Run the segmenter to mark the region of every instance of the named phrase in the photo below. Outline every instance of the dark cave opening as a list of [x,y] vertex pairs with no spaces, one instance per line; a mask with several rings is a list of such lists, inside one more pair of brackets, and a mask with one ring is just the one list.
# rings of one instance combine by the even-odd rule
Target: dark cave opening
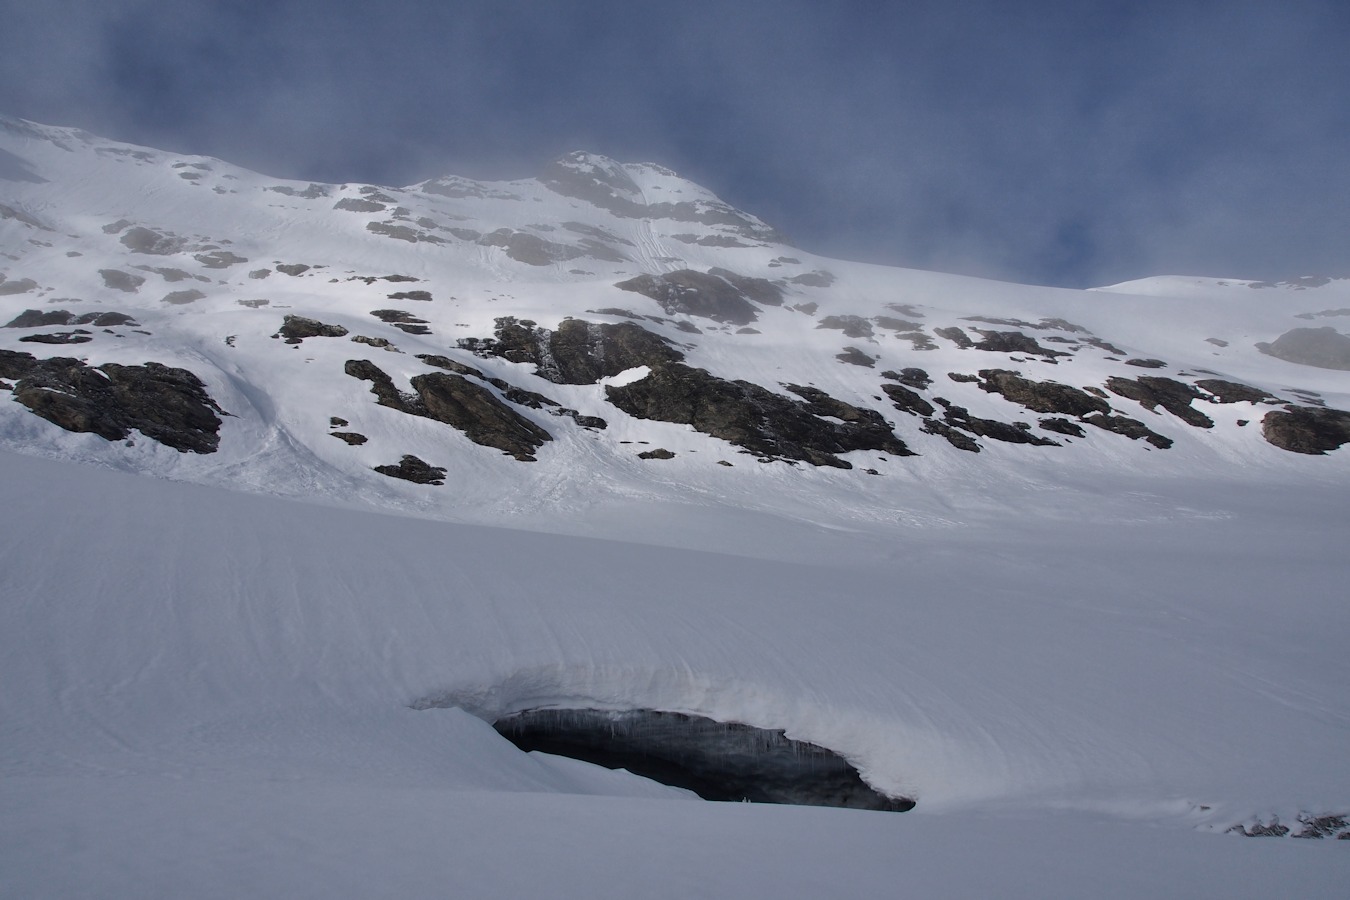
[[725,723],[699,716],[646,709],[615,711],[587,709],[533,709],[504,717],[493,723],[496,730],[522,750],[557,754],[614,769],[620,768],[665,784],[689,790],[708,800],[792,804],[903,812],[915,807],[912,799],[887,797],[866,784],[853,766],[834,752],[814,744],[787,738],[782,730],[762,729],[738,723]]

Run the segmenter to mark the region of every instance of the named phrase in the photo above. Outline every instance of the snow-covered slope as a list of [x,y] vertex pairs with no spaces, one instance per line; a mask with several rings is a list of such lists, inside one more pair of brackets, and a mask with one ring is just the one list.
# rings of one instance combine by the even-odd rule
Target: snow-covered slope
[[[1259,896],[1335,885],[1344,845],[1225,838],[1213,833],[1350,814],[1350,705],[1340,684],[1350,620],[1345,604],[1350,373],[1334,365],[1350,280],[1308,279],[1283,285],[1162,277],[1082,293],[818,259],[669,170],[575,153],[531,180],[486,184],[446,176],[408,188],[284,183],[233,167],[6,118],[0,126],[0,419],[0,635],[0,741],[4,770],[0,884],[15,895],[443,895],[448,878],[469,896],[798,893],[875,894],[901,883],[943,896],[1137,894],[1144,890]],[[668,710],[778,730],[843,754],[878,791],[918,801],[911,814],[710,805],[632,775],[514,749],[487,722],[539,706]]]

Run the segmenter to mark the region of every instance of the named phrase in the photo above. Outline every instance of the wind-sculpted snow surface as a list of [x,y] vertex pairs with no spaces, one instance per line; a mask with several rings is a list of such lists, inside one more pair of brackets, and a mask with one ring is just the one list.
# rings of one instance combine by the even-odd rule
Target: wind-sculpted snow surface
[[[1340,840],[1251,840],[1221,835],[1326,832],[1349,814],[1350,701],[1343,690],[1350,372],[1264,354],[1257,346],[1350,309],[1350,280],[1305,279],[1281,285],[1166,276],[1087,292],[1023,286],[822,259],[788,244],[769,226],[661,167],[573,154],[535,178],[487,184],[446,175],[411,187],[285,183],[214,160],[124,145],[71,129],[0,118],[0,270],[0,766],[0,892],[17,896],[444,896],[448,884],[475,896],[893,895],[900,886],[928,896],[1330,895],[1344,882]],[[834,752],[880,795],[917,801],[909,815],[704,802],[638,776],[512,747],[488,723],[536,708],[657,712],[743,725]]]

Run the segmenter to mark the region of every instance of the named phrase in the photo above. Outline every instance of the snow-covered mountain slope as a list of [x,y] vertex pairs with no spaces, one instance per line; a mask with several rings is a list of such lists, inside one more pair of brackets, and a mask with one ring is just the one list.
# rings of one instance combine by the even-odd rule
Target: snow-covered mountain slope
[[[1136,896],[1144,890],[1262,896],[1339,884],[1340,841],[1245,841],[1208,832],[1348,830],[1350,704],[1336,674],[1344,670],[1350,373],[1338,361],[1350,280],[1308,279],[1281,285],[1162,277],[1084,292],[829,261],[791,247],[768,225],[663,169],[574,154],[531,180],[486,184],[446,176],[407,188],[280,182],[206,158],[182,157],[7,118],[0,133],[0,509],[5,513],[0,572],[0,886],[17,895],[443,895],[448,882],[473,896],[793,893],[876,894],[904,883],[938,896]],[[707,804],[642,778],[514,748],[486,723],[533,707],[671,711],[776,730],[843,755],[878,792],[918,802],[911,814]]]
[[[825,260],[786,245],[772,228],[664,169],[578,153],[550,165],[539,179],[484,184],[447,176],[405,188],[284,183],[207,158],[177,156],[17,120],[4,120],[3,265],[0,269],[0,373],[16,402],[0,403],[0,440],[9,448],[194,481],[484,521],[556,514],[617,496],[762,507],[787,492],[815,516],[893,517],[893,509],[943,510],[970,480],[1056,482],[1067,469],[1086,479],[1122,469],[1161,474],[1259,469],[1265,478],[1337,476],[1350,427],[1350,340],[1336,329],[1350,307],[1350,278],[1278,285],[1162,278],[1083,293]],[[148,428],[134,398],[145,395],[150,361],[191,374],[156,382],[160,402],[179,397],[180,416]],[[446,481],[446,490],[394,480],[374,470],[383,465],[396,476]],[[120,365],[114,398],[98,395],[108,364]],[[75,354],[86,367],[41,363]],[[394,469],[408,455],[427,465]],[[657,449],[674,458],[639,459]]]

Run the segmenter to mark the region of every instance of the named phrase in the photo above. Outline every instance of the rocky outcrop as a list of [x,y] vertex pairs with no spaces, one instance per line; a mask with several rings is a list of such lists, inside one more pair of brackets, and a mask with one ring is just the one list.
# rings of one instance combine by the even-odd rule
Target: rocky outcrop
[[473,377],[498,389],[506,400],[517,405],[543,410],[554,416],[570,417],[581,427],[603,431],[607,426],[607,421],[600,417],[583,415],[577,410],[565,407],[556,401],[539,393],[526,390],[499,378],[489,376],[477,369],[440,355],[420,354],[416,357],[429,365],[462,375]]
[[1198,428],[1213,428],[1214,422],[1208,416],[1190,406],[1193,400],[1204,399],[1204,395],[1192,386],[1172,379],[1156,376],[1142,376],[1134,380],[1114,376],[1107,379],[1106,388],[1113,393],[1136,401],[1151,411],[1160,406],[1186,423]]
[[65,310],[42,311],[35,309],[27,309],[4,326],[8,328],[28,328],[58,326],[89,325],[96,327],[113,327],[137,324],[132,316],[117,312],[93,312],[77,315]]
[[876,360],[859,348],[850,346],[844,348],[843,352],[836,354],[835,358],[842,363],[859,366],[867,368],[874,368]]
[[397,465],[385,465],[373,467],[374,471],[387,476],[420,484],[431,485],[443,485],[446,472],[445,468],[432,466],[414,455],[404,455]]
[[0,377],[14,380],[14,399],[39,416],[69,431],[96,434],[110,441],[127,439],[133,430],[181,452],[210,453],[218,450],[221,408],[208,396],[204,385],[192,372],[150,361],[138,367],[109,363],[95,368],[73,358],[35,359],[31,354],[0,350]]
[[655,366],[684,359],[683,355],[665,339],[632,323],[593,323],[576,319],[564,320],[555,332],[539,327],[532,321],[504,317],[496,319],[495,340],[461,339],[458,346],[485,357],[497,356],[513,362],[534,363],[538,376],[559,384],[594,384],[600,380],[640,366]]
[[935,411],[935,407],[915,391],[898,384],[882,384],[881,389],[892,402],[896,409],[914,415],[924,417],[931,416]]
[[1293,452],[1314,455],[1324,454],[1350,442],[1350,412],[1324,407],[1306,407],[1289,405],[1283,409],[1269,412],[1262,421],[1262,433],[1264,438],[1274,446]]
[[1008,443],[1029,444],[1037,446],[1060,446],[1056,441],[1032,433],[1029,424],[1022,422],[1010,423],[973,416],[965,408],[938,400],[945,407],[942,422],[930,418],[924,422],[927,432],[941,435],[959,449],[979,451],[978,445],[971,446],[974,442],[958,438],[954,439],[953,430],[974,436],[983,437]]
[[741,288],[719,275],[684,269],[660,275],[644,274],[614,285],[623,290],[639,293],[656,301],[668,315],[683,314],[741,326],[749,324],[757,319],[758,308]]
[[985,369],[979,371],[979,387],[986,392],[995,393],[1014,403],[1039,413],[1054,413],[1078,417],[1094,413],[1108,413],[1111,409],[1107,402],[1082,390],[1054,382],[1039,382],[1028,379],[1016,372],[999,369]]
[[19,338],[19,342],[37,343],[55,345],[77,344],[91,342],[92,338],[86,329],[77,329],[73,331],[67,332],[44,333],[29,335]]
[[897,372],[889,370],[882,372],[880,376],[920,390],[926,390],[933,380],[923,368],[907,367]]
[[473,442],[498,449],[522,461],[535,461],[535,452],[553,437],[549,433],[510,408],[486,387],[470,381],[461,374],[438,372],[415,376],[410,380],[414,394],[398,391],[389,375],[367,360],[349,360],[343,368],[347,375],[372,382],[371,392],[376,395],[379,404],[406,413],[445,423],[461,431]]
[[1150,444],[1160,449],[1170,448],[1174,443],[1171,439],[1152,431],[1144,423],[1129,417],[1104,413],[1095,413],[1083,417],[1080,421],[1134,440],[1144,439]]
[[1227,404],[1242,402],[1256,403],[1274,399],[1272,395],[1262,390],[1240,383],[1219,379],[1202,379],[1195,382],[1196,386],[1211,395],[1208,399],[1212,402]]
[[1339,333],[1334,327],[1326,326],[1318,328],[1297,328],[1286,332],[1273,342],[1256,344],[1257,349],[1266,354],[1292,363],[1336,370],[1350,370],[1350,337]]
[[283,324],[274,337],[284,337],[287,344],[300,344],[305,338],[320,337],[340,337],[348,335],[348,331],[344,326],[326,324],[316,320],[296,315],[287,314],[284,318]]
[[[804,461],[816,465],[851,468],[850,464],[835,455],[858,450],[876,450],[903,457],[913,454],[874,411],[857,410],[823,394],[810,393],[808,401],[794,400],[747,381],[728,381],[679,362],[656,366],[647,377],[623,386],[606,386],[608,401],[637,418],[691,425],[695,430],[727,441],[763,457]],[[856,415],[855,421],[836,422],[820,417],[826,409],[852,409]]]
[[829,315],[820,320],[817,329],[835,329],[843,331],[844,336],[857,339],[872,337],[874,333],[872,323],[867,319],[854,315]]
[[974,345],[974,349],[1012,354],[1017,353],[1040,356],[1052,360],[1057,357],[1072,355],[1063,351],[1057,351],[1045,348],[1034,338],[1018,331],[999,331],[974,329],[983,339]]

